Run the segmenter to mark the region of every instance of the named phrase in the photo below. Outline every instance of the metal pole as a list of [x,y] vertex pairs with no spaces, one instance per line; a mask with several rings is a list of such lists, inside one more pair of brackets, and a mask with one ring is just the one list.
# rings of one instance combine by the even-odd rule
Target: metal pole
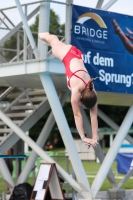
[[[50,16],[50,2],[43,2],[40,4],[40,8],[39,23],[39,32],[49,32],[49,28]],[[40,54],[40,58],[43,58],[47,56],[48,46],[43,44],[41,40],[39,38],[38,43],[38,47]]]
[[118,184],[118,188],[122,188],[121,187],[133,174],[133,169],[131,169],[125,176],[122,181]]
[[101,8],[104,1],[105,0],[98,0],[96,7],[96,8],[100,9]]
[[97,175],[93,182],[91,189],[93,193],[93,197],[95,197],[101,186],[106,177],[111,166],[115,158],[120,147],[122,143],[125,138],[125,137],[129,130],[133,121],[132,117],[133,109],[133,104],[132,104],[127,113],[115,138],[112,145],[107,154],[100,169],[99,170]]
[[[92,137],[91,130],[90,122],[89,121],[84,110],[82,108],[81,111],[83,118],[84,125],[86,132],[88,136],[89,137],[91,138]],[[97,157],[99,158],[100,163],[102,163],[105,157],[103,150],[99,144],[98,143],[97,148],[94,149]],[[107,177],[110,182],[113,188],[114,186],[116,189],[117,185],[117,184],[113,174],[111,170],[109,170],[109,172],[107,176]]]
[[[10,63],[17,59],[17,56],[14,57],[14,58],[9,61],[9,63]],[[24,48],[21,52],[20,50],[19,56],[23,55],[21,54],[24,53]],[[30,44],[26,47],[26,52],[27,54],[27,49],[29,48]],[[27,55],[26,54],[26,59],[27,59]]]
[[[13,122],[9,117],[7,117],[5,113],[3,113],[0,109],[0,117],[14,132],[24,141],[33,149],[35,150],[38,155],[46,161],[51,163],[55,163],[55,161],[44,152],[36,143],[37,142],[35,142],[29,137],[14,123]],[[70,174],[69,176],[65,170],[63,170],[56,162],[57,169],[58,171],[65,180],[72,186],[74,187],[77,192],[81,192],[82,190],[78,183],[70,177]]]
[[14,187],[14,183],[11,175],[4,160],[3,158],[0,158],[0,171],[2,175],[3,179],[9,187],[13,188]]
[[113,142],[113,134],[110,134],[110,148]]
[[[24,51],[22,52],[24,52],[23,57],[24,60],[27,60],[27,35],[25,29],[24,30],[24,49],[23,47]],[[27,5],[25,5],[25,15],[27,19]]]
[[20,34],[18,30],[17,35],[17,61],[19,61],[19,57],[20,47]]
[[[112,128],[116,131],[120,130],[119,129],[119,126],[111,119],[104,113],[99,109],[98,110],[98,116],[104,121]],[[131,136],[127,135],[125,139],[130,143],[133,145],[133,138]]]
[[71,5],[73,2],[73,0],[66,0],[66,3],[68,3],[68,5],[66,5],[66,16],[65,31],[65,42],[66,44],[70,44],[71,42],[71,28],[72,24],[71,26],[72,11],[72,5]]
[[29,39],[31,46],[33,50],[34,54],[36,58],[39,58],[39,53],[37,48],[36,47],[35,42],[29,27],[27,21],[26,17],[23,11],[20,3],[19,0],[15,0],[17,7],[23,23],[24,25],[25,30]]
[[107,10],[118,0],[110,0],[105,6],[100,9],[102,10]]
[[[47,120],[47,121],[44,126],[36,142],[37,145],[42,148],[44,145],[55,123],[55,121],[52,111]],[[36,160],[38,156],[36,152],[33,149],[31,153],[31,154],[27,161],[25,166],[19,177],[17,181],[17,185],[18,184],[25,182],[27,179],[29,174],[34,166]],[[60,97],[62,105],[64,105],[66,99],[68,95],[67,91],[66,93],[62,93]]]
[[[21,21],[20,23],[7,34],[0,40],[0,45],[1,47],[3,43],[4,45],[5,40],[6,41],[11,37],[18,31],[19,31],[23,24],[22,23]],[[38,12],[40,7],[39,6],[27,16],[27,20],[29,20]]]
[[73,139],[68,125],[64,114],[61,106],[55,89],[52,81],[49,74],[43,73],[41,73],[40,76],[42,83],[43,86],[47,96],[50,106],[52,110],[57,124],[59,129],[64,143],[70,159],[77,178],[83,190],[83,192],[87,192],[88,194],[87,199],[91,198],[90,192],[90,188],[85,172],[77,151],[77,150],[73,141]]
[[[69,157],[70,156],[66,155],[66,170],[69,174]],[[66,184],[66,198],[70,197],[69,196],[69,186],[67,182]]]
[[[76,192],[73,188],[72,191],[72,200],[78,200]],[[76,180],[76,176],[74,170],[72,168],[72,176],[74,179],[75,180]]]

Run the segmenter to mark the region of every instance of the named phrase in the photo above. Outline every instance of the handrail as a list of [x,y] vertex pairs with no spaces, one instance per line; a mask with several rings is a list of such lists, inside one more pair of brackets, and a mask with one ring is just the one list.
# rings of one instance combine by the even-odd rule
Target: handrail
[[0,101],[8,95],[14,88],[15,87],[10,87],[6,89],[0,96]]
[[[31,2],[23,4],[21,4],[21,6],[30,5],[41,3],[48,3],[46,2],[50,3],[48,2],[52,3],[56,3],[64,5],[71,5],[68,3],[57,1],[49,0],[51,1],[44,0],[43,1],[39,1]],[[16,8],[18,6],[10,6],[12,7],[1,8],[0,11],[3,11]]]

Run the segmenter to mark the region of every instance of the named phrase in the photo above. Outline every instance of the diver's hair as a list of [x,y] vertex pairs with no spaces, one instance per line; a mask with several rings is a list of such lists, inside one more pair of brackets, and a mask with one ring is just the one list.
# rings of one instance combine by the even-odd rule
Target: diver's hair
[[94,82],[98,77],[94,78],[93,77],[90,81],[88,88],[82,91],[81,95],[82,95],[81,101],[84,106],[89,109],[91,108],[96,104],[97,100],[97,95],[95,91],[94,90],[93,80]]

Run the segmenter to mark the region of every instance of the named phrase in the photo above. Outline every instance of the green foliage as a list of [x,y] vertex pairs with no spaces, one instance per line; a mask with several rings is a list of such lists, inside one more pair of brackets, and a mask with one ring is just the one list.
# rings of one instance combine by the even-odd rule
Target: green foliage
[[65,115],[68,123],[70,127],[76,127],[75,124],[74,118],[72,110],[71,103],[70,102],[66,102],[63,108],[64,112]]
[[[63,36],[64,34],[65,26],[64,24],[62,25],[59,24],[59,17],[51,8],[50,13],[50,22],[49,31],[52,35],[53,34],[60,36]],[[39,30],[38,31],[39,23],[39,16],[38,14],[35,20],[34,24],[31,25],[30,28],[32,32],[37,32],[38,34]],[[33,35],[36,42],[37,44],[38,37],[38,36],[39,35],[35,34]],[[44,22],[45,24],[45,21]]]
[[65,25],[64,24],[62,25],[59,24],[59,19],[58,14],[57,16],[53,10],[50,10],[50,33],[60,36],[63,36],[64,35]]
[[[128,107],[120,106],[110,106],[104,105],[100,105],[98,106],[100,110],[101,110],[110,118],[117,124],[120,126],[128,110]],[[110,125],[107,125],[104,121],[99,118],[98,117],[98,121],[99,127],[104,127],[104,126],[106,127]]]
[[30,129],[29,134],[31,138],[35,141],[36,141],[40,133],[43,128],[44,124],[45,124],[50,113],[51,112],[47,112],[34,126]]

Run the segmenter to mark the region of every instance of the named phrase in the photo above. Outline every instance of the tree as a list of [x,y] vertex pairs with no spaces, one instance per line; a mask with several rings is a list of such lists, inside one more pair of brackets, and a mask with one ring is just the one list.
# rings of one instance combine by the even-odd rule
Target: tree
[[[52,35],[53,34],[60,36],[64,36],[65,30],[65,26],[64,24],[60,25],[59,22],[59,16],[55,14],[55,13],[51,8],[50,13],[50,22],[49,31]],[[39,30],[38,31],[39,23],[39,16],[38,14],[35,20],[35,23],[34,24],[30,26],[30,28],[32,32],[37,32],[38,34]],[[34,34],[34,38],[37,44],[38,39],[38,35],[36,34]],[[45,21],[44,22],[45,24]]]
[[[128,107],[126,106],[115,106],[103,105],[99,105],[99,108],[116,123],[120,126],[128,110]],[[104,127],[104,126],[108,127],[108,126],[104,121],[99,118],[98,120],[99,126],[100,127]]]

